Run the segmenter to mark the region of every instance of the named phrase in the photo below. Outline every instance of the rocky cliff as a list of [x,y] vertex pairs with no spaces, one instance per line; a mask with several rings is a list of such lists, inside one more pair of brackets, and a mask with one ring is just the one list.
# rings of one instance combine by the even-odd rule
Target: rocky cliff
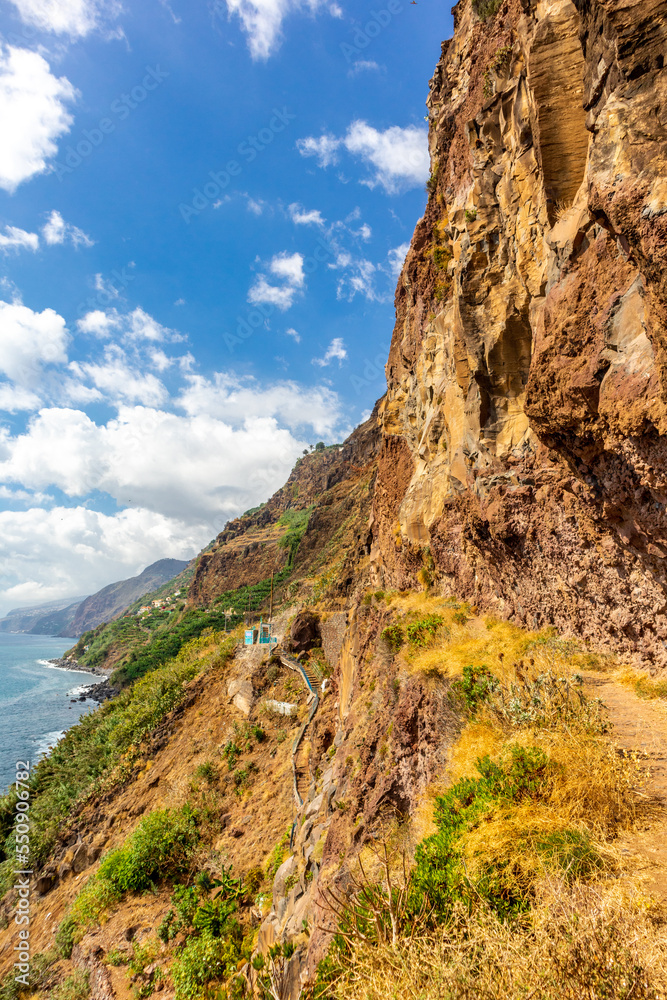
[[455,7],[455,35],[444,44],[428,99],[432,172],[427,211],[417,227],[396,293],[397,318],[387,366],[388,391],[380,409],[382,444],[374,501],[372,560],[376,582],[399,587],[414,585],[423,565],[443,590],[450,589],[531,627],[551,623],[663,666],[667,662],[665,472],[665,338],[667,318],[667,75],[667,4],[658,0],[514,0],[484,4],[467,1]]
[[[461,0],[428,100],[432,165],[427,210],[419,222],[398,285],[385,397],[345,444],[302,458],[283,490],[227,526],[198,561],[180,622],[164,624],[165,655],[144,664],[123,693],[72,729],[35,774],[31,801],[33,886],[31,929],[37,995],[112,1000],[133,996],[365,1000],[412,994],[514,1000],[528,996],[596,997],[666,994],[666,682],[627,667],[632,658],[655,673],[667,662],[665,416],[667,78],[664,69],[667,2]],[[9,983],[15,943],[13,799],[0,803],[0,973]],[[255,585],[266,618],[267,576],[288,569],[272,599],[277,648],[241,646],[243,625],[228,635],[225,609]],[[331,944],[337,928],[347,933],[347,966]],[[199,623],[179,645],[166,642],[190,622]],[[393,901],[417,891],[400,921]],[[614,733],[597,695],[605,689]]]

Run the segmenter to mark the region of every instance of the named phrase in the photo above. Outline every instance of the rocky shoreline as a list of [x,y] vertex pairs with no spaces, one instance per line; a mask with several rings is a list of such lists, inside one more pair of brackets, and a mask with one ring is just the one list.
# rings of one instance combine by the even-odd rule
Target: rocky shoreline
[[48,662],[57,668],[93,674],[101,678],[100,682],[86,687],[82,694],[72,701],[94,700],[100,704],[118,695],[120,690],[111,685],[107,673],[97,668],[82,666],[74,657],[51,658]]

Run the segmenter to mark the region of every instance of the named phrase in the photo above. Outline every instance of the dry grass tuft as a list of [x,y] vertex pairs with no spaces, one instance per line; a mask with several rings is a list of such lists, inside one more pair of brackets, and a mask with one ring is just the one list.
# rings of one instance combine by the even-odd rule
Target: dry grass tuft
[[418,933],[401,941],[397,947],[357,944],[345,960],[343,975],[327,995],[344,1000],[501,1000],[661,1000],[667,996],[667,935],[664,922],[645,908],[640,899],[618,901],[613,895],[591,889],[572,892],[554,884],[527,920],[514,924],[502,923],[491,911],[480,908],[473,916],[459,906],[448,923],[435,933]]
[[615,676],[621,683],[634,689],[637,695],[646,699],[667,699],[667,679],[653,679],[644,672],[628,667],[624,667]]

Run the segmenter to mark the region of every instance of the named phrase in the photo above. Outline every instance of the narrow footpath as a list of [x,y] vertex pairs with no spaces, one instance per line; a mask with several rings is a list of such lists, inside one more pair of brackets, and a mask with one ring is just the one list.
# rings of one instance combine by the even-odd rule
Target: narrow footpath
[[619,838],[618,845],[623,853],[638,858],[645,867],[647,891],[667,902],[667,701],[660,699],[651,700],[638,697],[633,690],[610,677],[588,672],[585,679],[589,694],[599,698],[604,704],[613,727],[611,735],[613,743],[621,750],[638,752],[651,774],[641,792],[655,808],[655,818],[634,832],[628,833]]

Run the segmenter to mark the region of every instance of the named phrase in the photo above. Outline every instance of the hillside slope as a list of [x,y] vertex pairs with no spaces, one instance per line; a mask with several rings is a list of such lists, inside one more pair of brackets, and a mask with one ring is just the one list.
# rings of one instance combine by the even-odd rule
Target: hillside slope
[[138,599],[162,586],[183,571],[189,565],[185,561],[173,559],[161,559],[152,564],[135,577],[109,585],[81,602],[71,622],[59,634],[66,637],[76,637],[104,622],[112,620],[121,614]]
[[64,600],[49,602],[32,607],[12,609],[6,617],[0,620],[0,632],[24,632],[34,634],[56,635],[67,628],[74,619],[79,605],[86,597],[77,597]]
[[[396,996],[459,1000],[623,1000],[667,997],[667,792],[663,763],[667,739],[666,622],[663,347],[665,340],[667,252],[665,0],[461,0],[430,89],[429,110],[432,165],[427,211],[417,227],[399,284],[385,398],[344,444],[303,456],[281,491],[228,526],[197,560],[183,608],[100,627],[77,643],[77,655],[115,669],[122,693],[74,726],[30,778],[31,987],[18,987],[12,970],[19,932],[11,917],[22,906],[13,876],[21,847],[12,825],[24,799],[17,790],[0,802],[0,1000],[30,995],[51,1000],[125,1000],[156,995],[165,1000],[382,1000]],[[244,646],[244,626],[272,614],[276,647]]]

